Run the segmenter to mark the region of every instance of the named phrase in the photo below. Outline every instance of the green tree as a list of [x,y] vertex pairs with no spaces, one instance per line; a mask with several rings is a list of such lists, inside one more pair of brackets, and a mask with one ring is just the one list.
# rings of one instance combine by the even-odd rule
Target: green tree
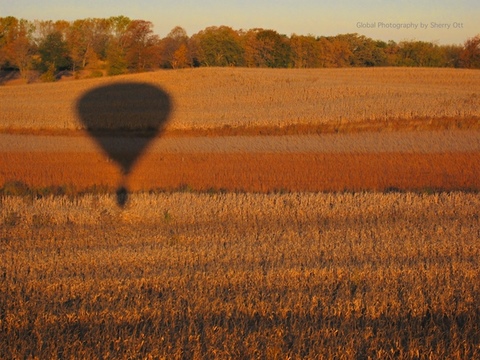
[[107,75],[118,75],[123,74],[127,72],[127,63],[124,49],[120,45],[118,41],[112,40],[109,45],[106,52],[107,68]]
[[67,35],[67,44],[69,51],[70,57],[72,61],[72,69],[74,72],[79,68],[85,68],[87,60],[87,55],[91,46],[88,40],[88,32],[89,28],[87,24],[86,20],[75,20],[72,24],[68,30]]
[[291,66],[291,49],[288,38],[280,34],[273,30],[254,29],[255,34],[254,41],[249,42],[253,48],[248,51],[252,53],[255,66],[260,67],[283,68]]
[[445,46],[441,46],[441,51],[443,55],[444,61],[446,67],[453,67],[458,68],[462,66],[461,61],[462,50],[463,50],[462,46],[458,45],[443,45]]
[[244,63],[244,52],[239,35],[232,28],[225,26],[221,26],[219,27],[209,27],[193,36],[192,40],[194,43],[193,47],[197,50],[194,55],[195,59],[199,64],[207,66],[242,66]]
[[71,67],[71,60],[69,56],[69,51],[66,43],[63,39],[62,34],[58,31],[54,31],[46,36],[45,40],[40,44],[39,48],[39,52],[41,59],[39,67],[42,72],[51,71],[53,70],[56,71],[68,69]]
[[394,41],[393,40],[389,40],[386,44],[386,45],[383,49],[385,56],[385,65],[388,66],[396,66],[398,62],[398,56],[399,48],[398,44]]
[[356,67],[371,66],[378,66],[385,65],[387,57],[383,50],[386,46],[386,44],[382,42],[378,42],[359,34],[354,33],[352,34],[343,34],[335,36],[335,42],[343,45],[338,48],[349,49],[343,53],[345,56],[343,66],[352,66]]
[[405,41],[398,44],[399,49],[397,55],[397,64],[395,65],[402,66],[427,67],[440,67],[445,66],[445,59],[442,53],[442,49],[437,45],[432,43],[420,41]]

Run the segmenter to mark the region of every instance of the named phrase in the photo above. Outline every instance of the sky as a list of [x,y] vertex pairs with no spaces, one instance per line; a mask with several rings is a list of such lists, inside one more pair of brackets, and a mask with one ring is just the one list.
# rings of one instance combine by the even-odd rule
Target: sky
[[190,36],[207,27],[226,25],[236,30],[257,28],[272,29],[289,36],[293,34],[302,35],[329,36],[348,33],[357,33],[378,40],[388,41],[417,40],[433,42],[440,44],[462,44],[468,39],[480,33],[480,0],[359,0],[276,0],[238,0],[232,1],[204,0],[200,1],[188,0],[165,1],[157,0],[0,0],[0,17],[13,16],[30,20],[73,20],[87,18],[104,18],[121,15],[131,18],[149,21],[154,24],[154,32],[161,37],[165,36],[176,26],[182,26]]

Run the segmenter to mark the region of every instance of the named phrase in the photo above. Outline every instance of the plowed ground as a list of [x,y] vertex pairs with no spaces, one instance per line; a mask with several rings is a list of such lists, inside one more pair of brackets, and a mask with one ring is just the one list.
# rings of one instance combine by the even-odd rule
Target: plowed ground
[[[233,191],[238,190],[258,192],[281,191],[351,191],[372,190],[376,191],[397,190],[480,190],[480,153],[475,146],[466,146],[464,150],[424,151],[398,151],[394,145],[388,152],[383,144],[382,151],[374,151],[374,147],[368,151],[346,151],[340,148],[336,151],[302,151],[302,147],[295,151],[275,151],[252,149],[221,150],[198,149],[182,150],[181,146],[174,151],[163,149],[148,152],[141,156],[126,178],[126,186],[130,191],[163,189],[224,190]],[[31,151],[10,149],[0,152],[0,186],[10,181],[21,181],[33,187],[71,185],[78,190],[100,185],[115,190],[123,180],[120,170],[105,154],[92,148],[76,148],[73,137],[71,149],[64,143],[58,151],[50,149],[44,152],[41,148]],[[258,141],[267,139],[275,143],[275,138],[258,137]]]

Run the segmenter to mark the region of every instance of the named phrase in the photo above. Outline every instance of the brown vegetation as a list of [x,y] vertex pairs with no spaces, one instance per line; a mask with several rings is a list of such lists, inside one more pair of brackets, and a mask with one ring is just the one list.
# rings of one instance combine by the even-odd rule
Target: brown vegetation
[[319,131],[339,131],[364,124],[376,123],[375,128],[403,128],[416,128],[457,127],[480,128],[480,72],[472,70],[448,69],[415,69],[393,68],[357,69],[298,69],[294,70],[264,69],[203,68],[196,69],[164,71],[116,77],[50,84],[39,84],[27,86],[0,87],[0,131],[37,131],[43,129],[54,131],[66,131],[84,128],[76,109],[76,103],[86,92],[107,84],[127,82],[145,82],[163,89],[172,99],[173,107],[166,130],[174,131],[227,128],[242,129],[251,128],[255,129],[305,127]]
[[451,193],[414,195],[410,193],[370,194],[202,194],[175,193],[160,195],[134,195],[126,208],[119,211],[112,196],[88,195],[71,199],[61,197],[37,199],[4,196],[0,203],[0,358],[116,358],[254,358],[423,359],[432,358],[471,359],[480,357],[480,328],[479,217],[480,199],[477,194]]

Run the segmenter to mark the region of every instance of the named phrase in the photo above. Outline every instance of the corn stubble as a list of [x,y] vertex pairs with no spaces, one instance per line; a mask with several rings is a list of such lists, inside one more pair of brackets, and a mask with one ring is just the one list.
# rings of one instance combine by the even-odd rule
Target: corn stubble
[[[344,128],[348,131],[354,124],[365,123],[362,127],[387,128],[392,126],[401,128],[450,127],[458,126],[479,128],[480,108],[480,76],[479,71],[460,69],[383,68],[361,69],[291,69],[201,68],[128,75],[111,78],[83,80],[51,84],[40,84],[10,87],[0,87],[0,131],[28,130],[71,131],[85,128],[76,112],[75,104],[86,92],[100,86],[131,81],[146,83],[161,87],[171,97],[173,105],[166,131],[180,131],[204,129],[241,128],[257,128],[261,132],[276,127],[282,128],[311,126],[336,131]],[[439,124],[428,124],[439,119],[445,119]]]
[[24,197],[4,197],[0,199],[0,358],[9,358],[331,358],[346,359],[373,358],[478,358],[480,354],[480,270],[477,262],[480,257],[480,197],[473,193],[452,192],[436,194],[386,193],[200,194],[196,193],[134,194],[124,211],[116,208],[114,196],[92,194],[74,198],[54,197],[35,199]]

